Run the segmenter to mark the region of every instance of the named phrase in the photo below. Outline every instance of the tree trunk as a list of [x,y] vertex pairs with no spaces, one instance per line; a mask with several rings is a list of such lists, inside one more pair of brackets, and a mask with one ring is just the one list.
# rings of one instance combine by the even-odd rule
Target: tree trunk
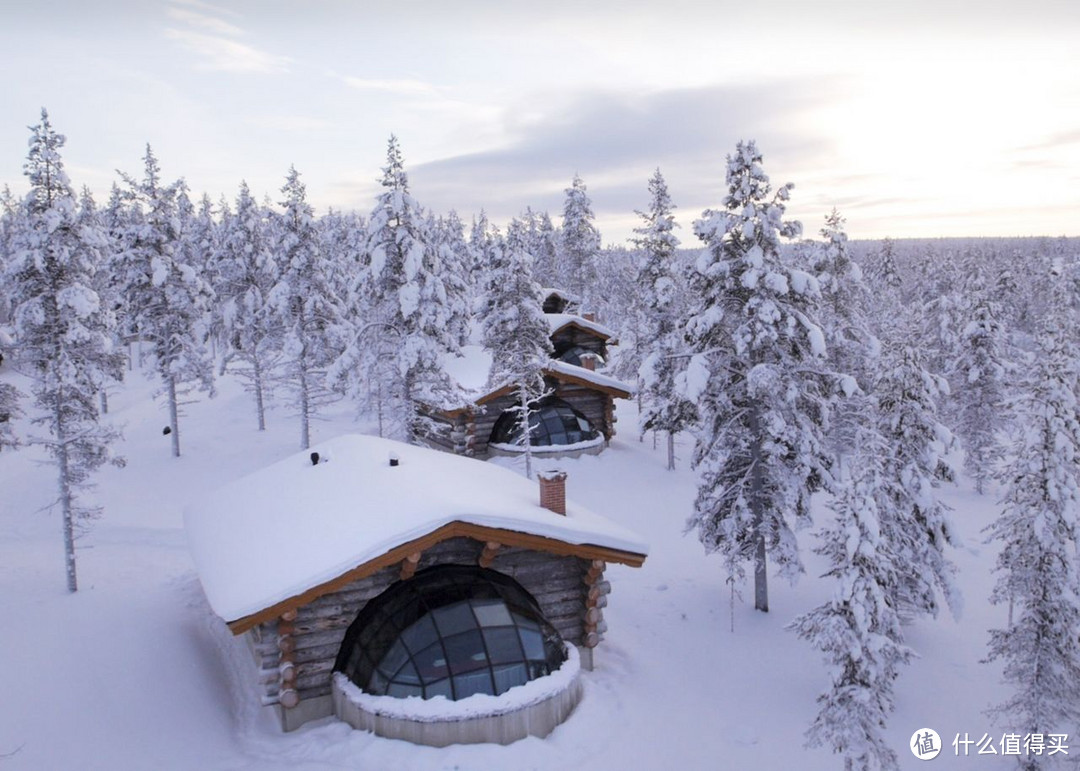
[[258,425],[258,431],[266,431],[265,416],[265,410],[263,388],[263,379],[261,363],[258,353],[252,357],[253,369],[253,382],[255,394]]
[[99,397],[100,411],[102,415],[108,415],[108,402],[107,391],[103,385],[99,392]]
[[751,480],[751,508],[753,515],[754,561],[755,599],[755,609],[764,612],[768,612],[768,592],[765,529],[765,513],[764,482],[762,470],[761,430],[757,410],[751,410],[749,421],[752,435],[751,458],[752,467]]
[[310,446],[310,398],[308,382],[308,373],[306,367],[306,361],[301,353],[301,359],[299,363],[299,385],[301,432],[301,449],[308,449]]
[[166,382],[168,397],[170,420],[172,447],[173,457],[180,457],[180,447],[178,417],[178,401],[175,377],[171,374],[166,377]]
[[55,418],[57,449],[58,477],[63,526],[67,583],[68,592],[77,592],[77,581],[74,536],[74,516],[66,432],[62,428],[61,406],[63,402],[62,396],[58,396]]
[[531,435],[529,423],[528,396],[526,388],[524,383],[519,383],[518,387],[519,391],[520,407],[521,412],[520,417],[522,428],[522,443],[524,450],[526,477],[532,480],[532,468]]
[[667,470],[675,470],[675,434],[671,431],[667,431],[667,445],[668,455]]

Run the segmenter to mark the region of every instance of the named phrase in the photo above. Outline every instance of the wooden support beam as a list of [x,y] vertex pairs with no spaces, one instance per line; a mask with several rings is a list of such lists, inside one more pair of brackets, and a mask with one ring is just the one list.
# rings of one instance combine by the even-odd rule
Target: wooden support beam
[[400,580],[409,580],[415,573],[423,552],[417,551],[407,555],[401,564]]
[[497,553],[502,545],[493,541],[486,542],[478,559],[478,565],[482,568],[489,568],[497,555]]

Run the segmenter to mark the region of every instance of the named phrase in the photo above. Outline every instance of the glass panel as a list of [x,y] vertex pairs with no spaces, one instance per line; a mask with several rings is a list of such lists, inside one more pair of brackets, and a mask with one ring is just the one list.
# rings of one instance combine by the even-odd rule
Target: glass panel
[[421,650],[429,645],[437,639],[437,633],[432,619],[430,615],[426,615],[419,620],[402,633],[401,638],[410,651],[416,652]]
[[515,686],[524,684],[529,681],[528,673],[525,665],[521,663],[494,667],[492,671],[495,683],[495,695],[501,694]]
[[413,661],[417,671],[424,682],[429,682],[443,678],[449,674],[446,664],[444,651],[440,642],[436,642],[415,655]]
[[489,658],[492,664],[502,664],[521,661],[523,657],[522,649],[516,630],[512,627],[505,627],[501,628],[487,628],[482,631],[487,648]]
[[412,696],[423,696],[422,689],[417,685],[410,685],[394,682],[389,685],[386,695],[401,698]]
[[398,670],[408,657],[408,651],[399,639],[390,649],[383,658],[378,667],[384,672],[391,674]]
[[525,657],[531,661],[543,661],[545,658],[543,639],[539,631],[524,629],[519,629],[522,645],[525,652]]
[[451,688],[451,682],[449,678],[445,678],[431,683],[427,684],[425,688],[425,698],[431,698],[440,695],[452,700],[453,696]]
[[455,636],[443,639],[449,659],[450,670],[455,674],[474,670],[478,668],[487,666],[487,657],[482,642],[480,632],[475,629]]
[[422,680],[412,662],[407,662],[402,668],[389,679],[396,682],[413,685],[420,685]]
[[459,700],[478,693],[492,694],[492,681],[490,671],[486,668],[473,673],[453,676],[455,698]]
[[469,604],[464,602],[460,602],[452,605],[437,608],[432,614],[440,634],[444,637],[468,630],[476,628],[476,622]]
[[376,669],[372,674],[367,687],[362,690],[377,695],[385,695],[388,682]]
[[512,625],[513,623],[510,613],[505,604],[502,600],[474,600],[471,604],[480,626],[487,627]]

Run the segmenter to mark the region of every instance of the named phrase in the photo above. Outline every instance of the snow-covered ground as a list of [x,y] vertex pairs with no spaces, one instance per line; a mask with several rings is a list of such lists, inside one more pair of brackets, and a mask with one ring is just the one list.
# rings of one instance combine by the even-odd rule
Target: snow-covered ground
[[[652,546],[644,568],[609,567],[613,591],[605,617],[610,628],[575,714],[545,740],[530,738],[509,746],[455,746],[436,750],[374,737],[329,719],[283,735],[244,683],[247,653],[211,613],[193,568],[182,527],[182,509],[191,498],[297,451],[298,423],[280,408],[270,416],[269,431],[257,433],[251,399],[229,378],[222,379],[219,397],[189,404],[181,421],[183,458],[171,458],[164,410],[151,401],[154,385],[136,372],[112,398],[110,419],[124,427],[127,468],[101,471],[96,495],[106,511],[79,543],[79,593],[66,593],[59,512],[47,508],[54,495],[54,470],[35,447],[0,453],[0,652],[4,671],[0,719],[0,770],[105,769],[797,769],[809,771],[842,767],[837,756],[803,747],[803,733],[816,712],[815,699],[828,678],[818,654],[783,627],[829,594],[808,532],[801,534],[808,572],[795,587],[773,580],[769,615],[738,602],[732,619],[719,559],[705,556],[694,534],[682,535],[695,490],[686,439],[679,442],[680,470],[667,472],[664,443],[637,442],[633,404],[619,403],[620,435],[602,455],[557,463],[569,472],[568,497],[640,533]],[[951,742],[956,733],[999,738],[1010,726],[992,724],[982,711],[1005,696],[998,666],[983,664],[988,627],[1003,625],[1006,610],[987,603],[994,555],[979,532],[995,515],[994,496],[977,496],[966,480],[943,492],[966,545],[954,555],[967,605],[962,618],[920,622],[907,629],[909,643],[921,656],[902,672],[888,734],[904,768],[924,768],[907,748],[916,728],[935,728],[947,745],[931,768],[1012,769],[1015,760],[993,756],[954,757]],[[316,441],[359,429],[343,404],[314,430]]]

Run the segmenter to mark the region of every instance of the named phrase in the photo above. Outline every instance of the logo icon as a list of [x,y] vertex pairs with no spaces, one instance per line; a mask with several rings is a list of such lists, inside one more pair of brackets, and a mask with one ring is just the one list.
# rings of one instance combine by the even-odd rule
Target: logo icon
[[914,756],[921,760],[930,760],[936,758],[942,749],[941,740],[937,732],[929,728],[919,728],[912,736],[909,745]]

